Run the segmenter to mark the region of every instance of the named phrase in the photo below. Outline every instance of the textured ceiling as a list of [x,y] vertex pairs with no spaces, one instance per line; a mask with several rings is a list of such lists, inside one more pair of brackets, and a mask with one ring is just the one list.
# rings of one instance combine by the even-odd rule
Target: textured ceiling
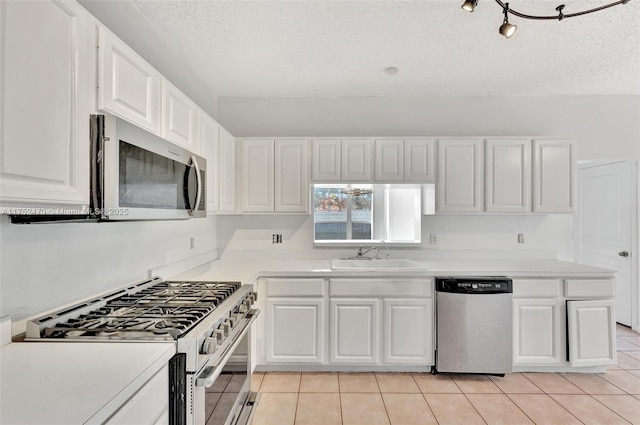
[[[480,0],[475,12],[469,14],[460,8],[461,0],[381,1],[273,1],[132,0],[151,24],[184,61],[218,96],[243,97],[428,96],[579,95],[640,94],[640,0],[589,15],[560,21],[532,21],[514,17],[509,20],[518,25],[518,32],[509,40],[497,33],[503,18],[501,8],[492,0]],[[511,0],[510,7],[524,13],[554,14],[558,1],[542,0]],[[565,14],[604,4],[610,0],[566,0]],[[382,76],[378,71],[387,66],[399,67],[399,73],[392,77]]]

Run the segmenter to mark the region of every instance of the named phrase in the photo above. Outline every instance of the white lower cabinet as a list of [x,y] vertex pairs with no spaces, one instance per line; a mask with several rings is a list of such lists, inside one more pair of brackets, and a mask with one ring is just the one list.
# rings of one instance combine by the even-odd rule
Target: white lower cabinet
[[569,349],[569,359],[571,367],[609,365],[617,364],[616,352],[616,335],[614,307],[614,300],[576,300],[567,302],[567,310]]
[[301,298],[268,298],[266,305],[266,321],[267,325],[266,346],[266,361],[270,363],[323,363],[323,345],[326,338],[324,328],[325,301],[321,298]]
[[169,398],[168,394],[169,382],[169,378],[168,365],[161,369],[110,418],[106,423],[108,425],[133,424],[148,425],[169,425]]
[[266,293],[264,331],[264,341],[259,341],[258,356],[266,365],[323,365],[323,370],[362,365],[374,367],[403,366],[426,368],[434,364],[434,339],[433,284],[431,279],[351,278],[323,279],[301,278],[271,278],[259,280]]
[[571,371],[586,367],[599,367],[616,364],[616,348],[613,280],[584,278],[548,279],[513,279],[513,363],[515,371]]
[[412,364],[433,364],[434,347],[433,342],[433,299],[384,299],[383,341],[383,361],[387,364],[395,363]]
[[561,344],[562,327],[561,312],[561,302],[555,298],[548,299],[517,299],[513,301],[513,359],[514,365],[548,365],[553,364],[560,365],[563,361],[562,356],[563,352]]
[[351,363],[362,364],[378,363],[379,341],[379,322],[380,300],[376,299],[354,299],[331,299],[330,304],[331,313],[330,318],[331,327],[330,334],[330,363],[347,364]]

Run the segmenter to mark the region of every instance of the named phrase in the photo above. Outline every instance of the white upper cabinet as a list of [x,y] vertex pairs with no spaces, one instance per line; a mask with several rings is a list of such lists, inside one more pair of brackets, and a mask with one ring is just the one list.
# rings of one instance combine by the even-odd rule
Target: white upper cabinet
[[95,58],[94,54],[95,36],[90,28],[91,16],[74,1],[14,1],[10,2],[2,1],[0,5],[0,27],[2,31],[2,54],[0,58],[0,103],[0,200],[3,207],[32,207],[21,214],[61,213],[54,208],[62,207],[83,213],[89,204],[89,115],[92,111],[91,106],[95,99]]
[[438,161],[437,198],[436,211],[440,213],[458,213],[481,212],[483,208],[483,139],[443,139],[438,141]]
[[372,180],[371,171],[371,146],[372,144],[370,139],[343,139],[341,145],[341,180],[351,182],[368,182]]
[[433,139],[404,139],[404,160],[403,164],[404,172],[404,182],[434,183],[436,180],[436,154],[436,141]]
[[393,182],[431,183],[435,182],[435,139],[411,138],[409,139],[376,139],[374,143],[375,150],[374,155],[374,181],[379,182]]
[[303,139],[288,139],[284,140],[275,140],[275,211],[280,212],[303,213],[308,212],[309,206],[308,158],[308,141]]
[[575,212],[576,147],[574,139],[535,139],[533,143],[533,212],[539,212],[552,213]]
[[197,151],[196,146],[196,125],[197,105],[171,83],[163,78],[162,85],[162,136],[168,140],[184,147],[193,152]]
[[241,212],[267,212],[300,213],[308,212],[309,197],[308,172],[308,141],[304,139],[242,139],[240,148],[242,153],[241,164]]
[[374,175],[375,182],[401,182],[404,176],[403,169],[403,139],[375,139],[374,144],[375,149],[374,156],[375,160]]
[[244,212],[274,212],[274,144],[272,139],[246,139],[241,141],[241,210]]
[[340,169],[340,159],[341,139],[315,139],[311,141],[312,151],[312,180],[319,182],[337,182],[341,180]]
[[207,161],[207,178],[206,185],[207,213],[216,213],[219,209],[219,188],[220,184],[219,179],[220,145],[220,126],[215,120],[198,108],[198,121],[197,142],[199,149],[197,149]]
[[161,97],[161,75],[125,43],[112,33],[103,27],[99,27],[99,56],[98,73],[99,77],[98,92],[98,108],[102,111],[112,113],[125,119],[156,134],[160,134]]
[[220,129],[220,146],[219,173],[219,211],[225,213],[233,213],[235,210],[235,179],[236,147],[234,136],[221,126]]
[[531,211],[531,141],[527,139],[487,139],[485,143],[485,174],[486,190],[485,203],[487,212],[518,213]]

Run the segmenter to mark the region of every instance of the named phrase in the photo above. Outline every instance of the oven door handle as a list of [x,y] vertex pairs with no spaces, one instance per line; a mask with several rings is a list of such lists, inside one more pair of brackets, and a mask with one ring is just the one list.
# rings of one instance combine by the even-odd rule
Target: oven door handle
[[195,381],[196,386],[211,387],[217,378],[221,373],[225,365],[235,350],[239,342],[248,332],[252,324],[256,319],[260,311],[256,309],[251,309],[248,315],[248,320],[242,330],[238,333],[227,347],[219,360],[215,366],[206,366],[203,370],[197,377]]

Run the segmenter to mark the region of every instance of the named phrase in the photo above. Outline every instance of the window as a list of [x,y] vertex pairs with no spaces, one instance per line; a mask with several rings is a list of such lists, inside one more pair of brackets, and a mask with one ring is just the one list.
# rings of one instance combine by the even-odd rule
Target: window
[[317,243],[392,242],[407,244],[420,243],[421,227],[420,196],[420,186],[412,185],[337,185],[319,184],[314,186],[314,239]]
[[314,191],[314,221],[316,240],[350,240],[357,239],[372,240],[373,215],[372,213],[373,197],[372,189],[363,187],[353,188],[349,185],[337,185],[333,186],[315,186]]

